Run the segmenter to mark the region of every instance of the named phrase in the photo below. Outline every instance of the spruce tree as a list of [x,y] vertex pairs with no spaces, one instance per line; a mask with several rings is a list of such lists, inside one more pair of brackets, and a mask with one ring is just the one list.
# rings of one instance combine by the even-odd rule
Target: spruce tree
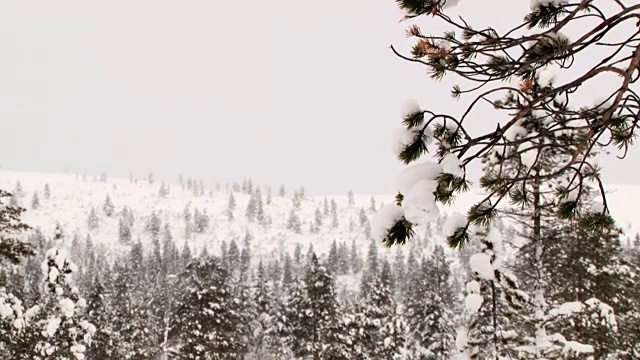
[[327,260],[327,268],[330,274],[335,275],[337,274],[338,266],[339,265],[338,248],[336,240],[334,239],[331,245]]
[[396,249],[396,254],[393,267],[394,275],[397,280],[397,290],[399,295],[402,296],[406,287],[406,283],[405,262],[404,249],[400,247]]
[[193,223],[193,227],[196,233],[202,233],[204,232],[208,229],[210,221],[209,215],[207,214],[207,210],[205,209],[201,212],[196,208],[194,211]]
[[226,214],[229,221],[232,221],[234,218],[234,213],[233,213],[236,206],[235,196],[234,198],[233,191],[229,193],[228,203],[226,211]]
[[111,200],[109,195],[107,195],[105,199],[105,201],[103,205],[103,210],[106,216],[110,217],[113,213],[115,208]]
[[240,256],[240,270],[241,274],[246,275],[249,271],[251,260],[251,246],[252,234],[247,231],[244,238],[243,247]]
[[298,241],[294,249],[294,258],[296,267],[300,267],[302,264],[302,246]]
[[131,242],[132,237],[131,230],[128,224],[124,222],[122,218],[120,219],[119,220],[118,227],[118,231],[119,241],[123,244],[130,244]]
[[318,229],[322,226],[323,220],[323,216],[319,208],[316,208],[315,215],[315,225]]
[[237,332],[242,320],[239,305],[232,295],[227,272],[220,265],[216,260],[209,258],[196,260],[189,265],[183,275],[186,290],[179,302],[178,310],[174,319],[169,335],[179,359],[207,358],[212,359],[226,359],[230,360],[241,358],[247,350],[247,344]]
[[338,255],[338,265],[337,263],[338,274],[343,275],[347,275],[349,272],[351,267],[349,249],[346,242],[341,242],[339,246]]
[[68,257],[68,253],[61,249],[52,248],[45,255],[45,259],[41,265],[45,281],[46,296],[43,303],[38,310],[39,321],[35,322],[40,330],[39,338],[36,344],[33,356],[46,356],[54,358],[82,358],[91,342],[91,338],[96,332],[95,326],[84,319],[82,314],[86,306],[86,300],[79,295],[77,287],[73,287],[72,274],[79,269]]
[[232,275],[241,272],[241,265],[240,250],[234,238],[230,242],[227,256],[228,260],[228,272]]
[[518,312],[529,300],[528,295],[518,288],[517,279],[504,268],[504,259],[505,255],[502,236],[496,228],[474,228],[472,234],[472,240],[482,243],[481,251],[471,256],[469,262],[473,278],[466,286],[467,294],[465,300],[465,324],[458,332],[456,343],[457,348],[473,359],[496,359],[516,357],[523,354],[519,352],[518,346],[524,341],[522,335],[516,331],[516,321]]
[[257,202],[256,195],[255,193],[251,193],[246,209],[245,214],[246,217],[249,222],[254,222],[256,218],[257,208]]
[[92,207],[89,214],[87,221],[87,226],[90,231],[95,229],[98,228],[99,224],[99,219],[96,213],[95,208]]
[[422,281],[420,282],[421,298],[412,299],[412,307],[407,315],[412,333],[418,344],[431,358],[443,360],[451,358],[455,352],[455,333],[454,310],[455,298],[451,282],[450,262],[446,259],[442,246],[436,246],[433,253],[428,260],[423,261],[421,272]]
[[181,268],[185,268],[188,264],[190,264],[193,258],[192,252],[187,240],[185,240],[184,243],[180,256],[181,264]]
[[359,249],[354,239],[353,238],[351,246],[351,250],[349,254],[350,259],[352,268],[354,274],[356,274],[360,272],[362,268],[362,260],[361,258]]
[[93,280],[91,289],[89,291],[87,301],[87,316],[90,322],[95,325],[97,330],[93,336],[91,345],[87,350],[86,354],[88,359],[101,358],[105,359],[114,357],[116,354],[111,337],[111,320],[114,315],[110,312],[109,303],[106,290],[102,283],[99,275],[96,275]]
[[255,208],[256,206],[255,216],[256,220],[259,224],[264,225],[266,224],[266,218],[264,210],[264,204],[262,198],[262,194],[260,188],[261,187],[256,187],[254,194]]
[[291,345],[292,349],[297,356],[308,356],[314,359],[336,359],[341,358],[337,354],[341,353],[341,348],[338,338],[339,333],[338,306],[334,291],[333,280],[326,270],[318,264],[317,257],[313,254],[305,272],[302,291],[295,292],[288,306],[291,310],[289,321],[291,325],[292,340]]
[[158,194],[159,197],[162,198],[166,198],[168,194],[168,189],[165,183],[163,182],[162,182],[159,189]]
[[287,287],[292,284],[293,280],[293,268],[291,256],[288,252],[285,257],[283,268],[282,286],[286,288]]
[[37,191],[36,190],[33,194],[32,200],[31,203],[31,208],[34,210],[38,209],[40,206],[40,202]]
[[21,219],[24,209],[4,203],[5,199],[12,197],[10,193],[0,189],[0,262],[7,261],[14,264],[18,264],[21,258],[35,254],[32,246],[16,238],[16,235],[26,230],[30,229],[28,225],[24,224]]
[[17,181],[13,191],[13,195],[18,198],[21,198],[25,196],[25,192],[22,185],[20,181]]
[[271,205],[273,200],[272,197],[273,197],[272,193],[272,189],[271,186],[267,186],[266,191],[266,199],[265,201],[266,205]]
[[153,238],[157,238],[159,235],[161,228],[161,221],[155,211],[152,211],[152,212],[145,226],[145,230],[149,232]]
[[301,229],[301,225],[302,225],[295,210],[296,209],[292,209],[289,214],[289,216],[287,222],[286,228],[296,233],[300,234],[302,230]]
[[45,184],[43,193],[46,200],[49,200],[51,196],[51,190],[49,184]]
[[267,282],[268,282],[262,262],[261,260],[258,265],[255,282],[253,296],[253,302],[255,309],[256,318],[255,320],[256,328],[253,333],[253,353],[262,358],[267,357],[273,347],[277,346],[276,328],[274,322],[274,310],[273,306],[274,300]]
[[279,259],[275,258],[271,263],[270,261],[268,272],[269,277],[272,282],[276,283],[281,280],[281,279],[283,275],[283,270]]

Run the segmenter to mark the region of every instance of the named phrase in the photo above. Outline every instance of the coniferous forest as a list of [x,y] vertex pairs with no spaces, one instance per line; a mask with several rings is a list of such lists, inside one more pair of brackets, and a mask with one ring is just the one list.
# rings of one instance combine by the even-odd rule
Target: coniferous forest
[[[528,7],[512,1],[432,0],[395,0],[406,39],[390,45],[387,53],[401,64],[418,68],[429,86],[397,115],[392,153],[402,166],[393,189],[380,196],[350,191],[343,195],[311,195],[301,186],[289,193],[283,184],[276,190],[248,179],[215,184],[194,178],[131,174],[128,179],[99,174],[42,173],[0,171],[0,360],[136,359],[312,360],[640,360],[640,248],[634,186],[617,186],[615,181],[636,183],[632,158],[640,120],[640,3],[628,0],[530,0]],[[358,131],[345,140],[308,120],[320,113],[329,129],[338,112],[320,95],[348,89],[334,98],[344,102],[376,87],[384,72],[363,76],[369,42],[361,41],[319,61],[321,41],[308,33],[297,38],[295,60],[281,67],[289,78],[270,75],[292,91],[280,97],[274,84],[260,88],[254,63],[231,77],[235,83],[250,78],[252,84],[223,85],[214,98],[157,96],[175,67],[181,81],[193,63],[179,67],[180,47],[200,42],[173,34],[160,41],[131,43],[145,52],[169,40],[177,47],[148,63],[120,49],[121,53],[152,70],[145,97],[115,90],[107,100],[131,99],[113,118],[137,109],[145,121],[163,115],[152,107],[169,104],[169,120],[187,125],[198,116],[236,124],[260,117],[260,126],[249,122],[235,134],[227,128],[206,139],[195,126],[187,145],[205,148],[217,142],[225,157],[211,163],[197,151],[169,148],[179,129],[172,127],[152,153],[139,141],[133,150],[119,145],[134,127],[98,127],[96,140],[111,132],[109,155],[124,161],[137,154],[145,164],[188,166],[187,156],[197,158],[197,168],[222,168],[238,159],[251,160],[248,172],[260,168],[280,150],[292,178],[303,174],[327,189],[341,181],[343,186],[364,169],[383,178],[390,169],[373,147],[360,149],[355,134],[369,141],[384,109],[380,103],[397,99],[362,99],[342,121]],[[9,114],[24,120],[25,109],[49,109],[58,90],[64,94],[64,87],[21,83],[50,73],[30,70],[15,89],[1,91],[4,106],[16,106]],[[56,125],[41,131],[58,131],[55,146],[11,146],[0,153],[15,157],[83,152],[65,132],[78,129]],[[237,26],[233,31],[251,30],[251,46],[234,47],[230,53],[250,48],[250,56],[232,58],[237,68],[245,58],[271,53],[261,48],[263,34],[277,35],[277,30]],[[46,116],[66,118],[102,96],[78,97],[92,92],[80,87],[72,109]],[[182,91],[197,89],[208,92],[235,67],[223,69],[205,84],[174,83]],[[235,95],[244,113],[206,113],[207,107],[222,108]],[[341,138],[354,152],[337,151],[321,165],[311,148],[328,155]],[[23,88],[40,97],[48,88],[40,105],[12,95]],[[260,127],[281,116],[296,118],[295,126]],[[292,65],[298,61],[318,73],[319,78],[301,76]],[[288,127],[287,140],[270,139],[268,150],[257,144],[266,136],[277,136]],[[91,50],[77,56],[97,67],[100,52]],[[378,119],[356,126],[352,114],[376,114]],[[394,79],[404,92],[419,88],[406,82],[408,72]],[[348,63],[345,79],[339,79],[327,69]],[[307,31],[313,27],[311,15],[289,31]],[[212,30],[190,19],[177,28]],[[121,70],[108,68],[99,78],[117,79]],[[310,93],[326,76],[334,87]],[[226,61],[225,46],[216,46],[215,61]],[[299,93],[318,101],[312,105],[290,98]],[[349,3],[341,14],[368,13]],[[339,157],[350,169],[326,169]],[[164,25],[184,15],[176,11],[161,18]],[[8,131],[0,147],[24,134]],[[207,52],[194,52],[185,58],[200,60]],[[107,54],[119,49],[109,37]],[[300,154],[314,169],[292,159]],[[624,174],[610,170],[624,161]],[[110,8],[85,13],[119,13]],[[168,58],[177,64],[153,66]],[[268,91],[272,102],[258,102]],[[101,111],[111,111],[111,103],[103,103]],[[134,83],[136,70],[124,77]],[[105,30],[86,37],[98,40]],[[43,59],[53,55],[48,43]],[[281,152],[280,140],[292,146]],[[450,95],[455,103],[445,102],[442,94]],[[268,107],[272,118],[261,118]],[[278,102],[286,98],[288,111]]]
[[[258,187],[245,180],[242,186],[226,185],[217,198],[227,201],[217,215],[189,208],[177,212],[178,226],[152,211],[144,216],[106,196],[100,205],[90,206],[81,226],[86,233],[73,232],[58,224],[48,233],[39,228],[27,229],[23,245],[3,237],[3,265],[0,275],[2,291],[3,346],[6,359],[60,358],[115,359],[449,359],[458,356],[459,331],[472,308],[478,307],[470,333],[478,347],[490,354],[497,331],[500,335],[499,351],[511,352],[515,356],[526,348],[533,317],[528,294],[535,292],[531,248],[510,249],[509,269],[487,281],[475,259],[489,248],[512,247],[506,241],[520,237],[516,222],[499,221],[493,234],[477,234],[479,240],[456,252],[442,246],[443,238],[460,219],[460,214],[443,214],[404,247],[387,248],[374,239],[369,217],[375,222],[388,205],[374,211],[375,199],[362,201],[369,206],[358,207],[351,192],[344,197],[344,210],[334,200],[305,198],[301,187],[292,197],[278,194],[267,202]],[[640,337],[640,295],[635,284],[640,265],[640,237],[631,238],[619,232],[605,235],[583,231],[574,222],[544,222],[544,238],[550,247],[542,265],[550,280],[545,286],[547,303],[558,312],[548,327],[563,332],[561,341],[594,347],[598,359],[632,357]],[[26,214],[55,206],[56,190],[47,184],[43,200],[32,201],[38,192],[16,183],[13,195],[4,194],[5,214],[5,228],[25,226],[18,221],[23,210],[9,203],[28,203]],[[266,232],[271,226],[282,226],[289,237],[275,251],[256,253],[260,242],[268,241],[248,223]],[[217,240],[215,249],[209,239],[217,220],[224,224],[241,223],[246,230]],[[207,198],[185,185],[170,195],[159,191],[153,198],[176,197]],[[337,229],[331,224],[332,214],[358,214],[356,221]],[[112,244],[121,250],[113,253],[93,241],[92,234],[101,239],[107,233],[115,234]],[[309,229],[291,225],[291,215],[307,209]],[[277,201],[285,205],[280,218],[261,224],[257,217],[270,218]],[[358,241],[331,240],[341,233],[358,237]],[[91,185],[91,181],[79,181],[69,189]],[[136,186],[158,189],[147,181]],[[244,208],[229,211],[229,197],[234,208],[241,204]],[[314,241],[301,244],[300,239],[314,236]],[[101,186],[103,180],[94,179],[93,186]]]

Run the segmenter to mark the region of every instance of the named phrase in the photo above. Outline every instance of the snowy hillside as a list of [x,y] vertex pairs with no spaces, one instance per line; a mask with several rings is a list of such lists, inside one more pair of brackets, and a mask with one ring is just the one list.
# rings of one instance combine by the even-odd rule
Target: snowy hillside
[[[355,241],[363,252],[369,244],[360,221],[360,213],[363,208],[369,221],[375,213],[371,208],[371,198],[375,199],[376,207],[393,201],[393,195],[354,195],[354,205],[350,206],[347,194],[303,198],[299,210],[295,211],[301,222],[301,234],[287,229],[288,219],[293,208],[292,193],[297,189],[287,189],[285,197],[281,197],[276,189],[272,189],[271,204],[264,204],[265,215],[272,223],[263,226],[254,221],[248,221],[245,215],[250,196],[244,193],[232,191],[232,184],[221,185],[219,189],[204,187],[202,195],[196,196],[189,189],[178,184],[169,184],[169,193],[163,198],[158,195],[162,182],[157,180],[150,184],[147,178],[135,180],[111,178],[102,181],[97,177],[85,177],[77,175],[2,171],[0,175],[0,188],[13,192],[19,181],[23,192],[18,203],[27,209],[23,220],[34,228],[40,228],[45,235],[53,236],[57,222],[62,226],[67,243],[75,234],[83,238],[90,234],[94,242],[109,256],[128,251],[128,247],[118,242],[118,223],[123,206],[133,211],[136,220],[132,230],[132,239],[140,238],[144,245],[151,241],[144,225],[154,211],[163,224],[168,223],[180,248],[185,238],[184,209],[206,211],[210,219],[210,226],[202,233],[193,232],[188,241],[194,251],[201,251],[206,245],[208,252],[218,253],[223,240],[240,239],[248,230],[254,237],[253,250],[256,255],[269,257],[281,251],[292,251],[297,242],[306,249],[311,242],[318,255],[327,254],[332,241],[351,243]],[[629,237],[638,231],[640,222],[636,213],[632,210],[634,200],[640,198],[640,185],[608,186],[608,202],[613,215]],[[481,197],[473,192],[460,196],[454,207],[442,209],[443,214],[465,210]],[[337,202],[338,226],[333,228],[331,215],[324,214],[324,200]],[[323,222],[317,231],[311,232],[309,228],[314,221],[317,208],[323,213]],[[107,217],[102,208],[108,195],[115,206],[114,214]],[[88,224],[88,218],[92,208],[96,209],[98,227],[90,231]],[[233,192],[236,205],[233,211],[233,220],[229,220],[227,213],[230,192]],[[34,210],[32,206],[34,192],[38,193],[40,205]],[[48,183],[50,190],[50,199],[44,197],[44,188]],[[389,251],[381,247],[382,255]],[[263,198],[267,197],[265,189],[262,190]]]
[[[151,185],[147,179],[136,180],[107,178],[104,182],[97,178],[63,174],[0,172],[0,188],[14,191],[19,181],[23,191],[18,204],[27,209],[23,220],[34,228],[39,228],[47,236],[53,236],[57,222],[61,225],[68,243],[76,233],[82,239],[90,234],[95,244],[104,246],[103,251],[110,256],[127,251],[129,247],[118,243],[118,223],[123,206],[132,209],[136,221],[131,230],[133,240],[139,237],[144,245],[150,242],[149,233],[145,231],[145,224],[154,211],[163,224],[169,224],[178,247],[182,246],[185,239],[185,227],[184,212],[186,207],[193,213],[197,208],[200,213],[206,211],[210,219],[210,226],[202,233],[193,232],[189,238],[189,244],[196,253],[206,246],[211,253],[218,253],[223,240],[234,238],[239,241],[248,230],[254,237],[253,252],[259,256],[269,256],[281,250],[292,251],[297,242],[306,249],[312,242],[317,254],[326,254],[333,240],[350,244],[354,241],[364,249],[369,245],[359,219],[362,208],[368,219],[375,214],[370,208],[371,196],[354,196],[354,205],[349,207],[347,195],[305,198],[301,201],[300,208],[295,211],[301,223],[301,234],[286,228],[293,207],[292,194],[298,189],[287,189],[284,197],[279,196],[278,189],[273,189],[271,204],[266,204],[267,190],[262,188],[265,216],[272,222],[263,226],[255,221],[248,221],[245,215],[250,196],[241,191],[233,192],[231,184],[222,185],[218,190],[204,187],[202,195],[196,196],[188,189],[177,184],[169,184],[169,193],[163,198],[158,195],[162,182],[156,180]],[[338,225],[334,229],[331,216],[324,213],[325,198],[328,203],[336,201]],[[323,223],[316,232],[309,232],[310,223],[314,223],[317,208],[323,213]],[[88,221],[91,208],[95,208],[98,219],[98,227],[90,231]],[[102,208],[108,195],[115,207],[114,215],[107,216]],[[227,213],[230,192],[232,192],[236,203],[233,213],[233,220],[229,220]],[[377,206],[392,200],[393,196],[374,196]],[[38,192],[40,206],[34,209],[32,203],[34,192]],[[43,192],[47,183],[50,189],[50,198],[46,199]]]

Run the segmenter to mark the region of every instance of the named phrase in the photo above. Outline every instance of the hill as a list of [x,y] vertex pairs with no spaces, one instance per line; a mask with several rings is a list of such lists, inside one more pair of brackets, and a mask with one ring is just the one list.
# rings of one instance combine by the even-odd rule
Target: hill
[[[16,186],[20,182],[22,195],[18,198],[19,204],[27,209],[23,220],[34,228],[38,228],[47,236],[53,236],[56,224],[60,224],[65,234],[64,241],[69,243],[74,235],[84,239],[88,234],[106,256],[112,257],[127,251],[130,247],[118,241],[118,222],[125,207],[134,213],[135,223],[131,229],[133,239],[140,238],[143,244],[150,243],[150,235],[144,228],[148,220],[154,212],[163,224],[168,224],[179,248],[187,241],[194,252],[201,251],[205,247],[213,254],[219,253],[222,242],[232,239],[241,240],[246,232],[250,232],[254,238],[252,251],[256,256],[271,257],[285,251],[291,252],[298,242],[306,249],[311,243],[318,254],[327,254],[333,240],[350,244],[354,242],[364,252],[369,244],[361,213],[370,221],[376,212],[370,208],[372,198],[378,207],[393,200],[393,195],[373,195],[355,194],[351,206],[347,194],[303,198],[295,212],[301,223],[301,232],[297,233],[287,228],[291,211],[294,207],[293,189],[287,189],[285,196],[280,196],[278,189],[261,188],[265,214],[269,224],[260,224],[255,221],[249,221],[245,215],[250,195],[242,191],[241,184],[228,184],[202,188],[198,196],[186,185],[165,183],[169,190],[165,197],[159,196],[159,190],[163,183],[157,180],[86,177],[79,175],[1,171],[0,176],[0,188],[15,192]],[[608,202],[613,215],[630,238],[638,231],[638,220],[633,208],[633,200],[640,197],[640,186],[630,185],[608,186]],[[197,208],[200,213],[206,211],[211,223],[202,233],[194,232],[186,239],[184,213],[186,208],[192,215]],[[443,215],[455,211],[464,211],[481,197],[472,192],[461,195],[454,206],[442,209]],[[92,208],[97,212],[98,228],[89,229],[88,218]],[[325,209],[325,201],[328,205],[335,201],[338,224],[334,227],[332,214]],[[107,195],[114,205],[114,212],[110,217],[102,210]],[[232,221],[228,217],[229,197],[232,192],[236,203]],[[314,231],[310,231],[310,226],[316,222],[316,210],[320,211],[322,224]],[[40,205],[33,209],[30,202],[37,191]],[[51,196],[46,200],[43,190],[48,183]],[[441,239],[437,232],[429,231],[434,241]],[[389,254],[389,250],[380,246],[381,255]],[[418,229],[419,236],[424,236],[425,229]],[[271,190],[271,202],[266,200]]]

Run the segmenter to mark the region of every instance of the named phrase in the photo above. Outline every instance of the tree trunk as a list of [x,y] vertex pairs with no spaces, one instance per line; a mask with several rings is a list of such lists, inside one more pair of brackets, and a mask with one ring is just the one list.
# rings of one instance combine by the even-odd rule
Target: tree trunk
[[533,303],[534,307],[535,335],[536,346],[541,347],[546,340],[547,335],[545,327],[543,323],[545,310],[544,277],[544,273],[542,261],[543,250],[541,226],[542,218],[542,201],[540,191],[540,182],[537,178],[539,175],[539,167],[535,172],[536,179],[533,182],[534,201],[533,206],[534,210],[533,215],[533,233],[532,240],[534,243],[534,248],[535,252],[533,261],[535,269],[534,290],[534,296]]

